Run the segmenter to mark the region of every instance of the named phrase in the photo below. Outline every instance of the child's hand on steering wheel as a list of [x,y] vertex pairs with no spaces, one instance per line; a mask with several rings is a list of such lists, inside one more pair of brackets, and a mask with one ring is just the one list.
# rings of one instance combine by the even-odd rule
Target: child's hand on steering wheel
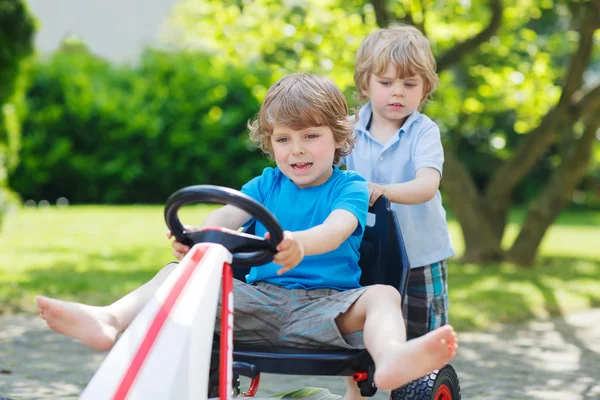
[[[185,245],[175,239],[171,244],[173,248],[173,254],[176,258],[180,260],[189,252],[190,248],[189,246]],[[185,225],[184,228],[187,232],[194,232],[200,230],[199,228],[195,226]],[[167,238],[170,239],[174,237],[171,231],[167,231]]]
[[[297,266],[301,262],[304,257],[304,246],[294,236],[292,232],[288,231],[283,231],[283,240],[276,246],[277,252],[274,257],[273,262],[283,267],[276,272],[279,276]],[[270,238],[268,231],[265,235],[266,240]]]

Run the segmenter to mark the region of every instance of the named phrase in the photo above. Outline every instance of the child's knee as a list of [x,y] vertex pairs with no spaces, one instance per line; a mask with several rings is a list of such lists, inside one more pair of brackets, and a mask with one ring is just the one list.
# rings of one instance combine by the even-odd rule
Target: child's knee
[[377,305],[387,305],[396,307],[401,307],[401,303],[402,299],[398,291],[395,287],[388,285],[384,285],[378,284],[370,287],[365,294],[368,298],[368,303],[374,303]]

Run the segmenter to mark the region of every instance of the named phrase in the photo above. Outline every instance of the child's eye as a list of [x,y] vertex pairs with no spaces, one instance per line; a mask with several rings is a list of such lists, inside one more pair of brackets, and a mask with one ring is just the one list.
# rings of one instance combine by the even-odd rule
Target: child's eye
[[405,86],[409,88],[412,88],[418,85],[415,84],[413,83],[406,83]]
[[280,143],[284,143],[288,141],[288,138],[282,137],[279,138],[278,139],[277,137],[276,142]]
[[384,86],[389,86],[391,83],[392,82],[386,81],[381,81],[380,84]]
[[316,134],[309,134],[305,136],[309,139],[314,139],[318,137],[318,135]]

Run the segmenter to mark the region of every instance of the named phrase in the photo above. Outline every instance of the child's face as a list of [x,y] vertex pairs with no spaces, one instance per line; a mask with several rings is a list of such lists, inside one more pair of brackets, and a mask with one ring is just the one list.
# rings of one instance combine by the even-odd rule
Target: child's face
[[370,76],[367,89],[361,92],[370,99],[373,111],[373,117],[375,122],[391,122],[400,128],[410,114],[417,110],[423,99],[424,89],[424,81],[421,75],[417,75],[410,77],[398,78],[395,66],[390,65],[381,77],[374,74]]
[[276,163],[280,170],[298,186],[302,188],[321,185],[331,176],[333,171],[332,166],[336,148],[342,147],[335,140],[331,129],[326,126],[308,128],[300,130],[296,130],[286,126],[275,125],[271,139],[271,143]]

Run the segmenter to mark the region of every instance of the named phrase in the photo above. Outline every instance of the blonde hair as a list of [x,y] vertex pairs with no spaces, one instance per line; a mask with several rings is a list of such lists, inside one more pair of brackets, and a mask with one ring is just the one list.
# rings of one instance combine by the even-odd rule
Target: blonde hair
[[372,33],[366,37],[357,52],[354,77],[356,88],[361,101],[365,101],[366,97],[362,92],[367,90],[371,74],[378,76],[382,75],[388,68],[390,64],[394,66],[399,77],[404,78],[420,74],[424,81],[424,90],[422,104],[437,87],[439,81],[436,72],[436,63],[430,48],[429,41],[416,27],[408,25],[396,25],[385,29],[381,29]]
[[348,118],[348,105],[340,89],[328,79],[320,76],[303,73],[294,73],[284,77],[271,86],[266,95],[256,118],[248,123],[249,133],[252,142],[271,158],[273,158],[273,151],[271,141],[274,125],[282,125],[298,130],[313,127],[327,126],[331,129],[336,144],[341,144],[341,148],[336,149],[333,161],[335,165],[340,162],[342,157],[350,153],[354,145],[353,131],[355,121]]

